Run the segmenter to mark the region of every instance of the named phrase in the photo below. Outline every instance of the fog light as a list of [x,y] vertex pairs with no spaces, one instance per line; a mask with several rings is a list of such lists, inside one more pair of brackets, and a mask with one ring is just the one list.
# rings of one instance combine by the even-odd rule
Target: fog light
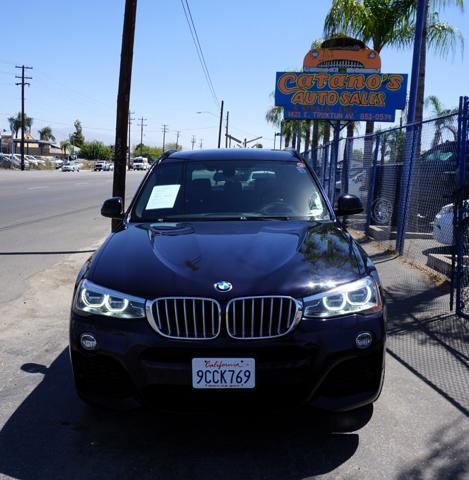
[[82,347],[86,350],[95,350],[97,347],[97,342],[94,336],[88,333],[85,333],[80,336],[80,342]]
[[360,349],[365,349],[369,347],[372,343],[373,339],[372,338],[372,334],[369,332],[363,332],[358,335],[357,336],[355,342],[356,342],[356,346]]

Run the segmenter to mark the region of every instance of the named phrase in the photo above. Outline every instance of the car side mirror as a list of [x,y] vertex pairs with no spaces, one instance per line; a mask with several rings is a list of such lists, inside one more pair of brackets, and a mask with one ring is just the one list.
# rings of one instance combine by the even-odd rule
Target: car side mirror
[[337,216],[350,215],[361,213],[363,210],[363,206],[361,200],[357,196],[349,194],[343,194],[339,196],[337,202],[337,206],[335,209],[335,213]]
[[105,200],[102,206],[101,211],[102,216],[114,219],[119,219],[123,218],[123,201],[121,197],[112,197],[112,198]]

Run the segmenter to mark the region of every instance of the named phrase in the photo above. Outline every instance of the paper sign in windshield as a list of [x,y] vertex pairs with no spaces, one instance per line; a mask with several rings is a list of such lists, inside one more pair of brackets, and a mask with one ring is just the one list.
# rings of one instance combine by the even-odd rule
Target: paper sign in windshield
[[146,210],[173,208],[181,185],[156,185],[153,189],[146,206]]

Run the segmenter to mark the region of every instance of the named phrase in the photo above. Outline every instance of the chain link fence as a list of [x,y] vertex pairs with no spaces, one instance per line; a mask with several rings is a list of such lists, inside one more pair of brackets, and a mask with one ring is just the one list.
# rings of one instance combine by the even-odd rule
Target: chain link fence
[[[376,132],[368,136],[341,138],[338,143],[338,155],[336,168],[334,168],[334,143],[321,146],[315,151],[304,152],[306,160],[317,174],[332,202],[342,193],[350,193],[360,198],[364,206],[364,213],[347,218],[348,225],[374,239],[386,250],[398,250],[415,265],[447,277],[451,277],[451,257],[453,245],[453,222],[454,196],[457,189],[458,149],[457,135],[458,129],[458,112],[415,124],[410,135],[407,130],[408,126]],[[406,156],[412,158],[412,170],[407,179],[404,167]],[[403,212],[403,194],[407,181],[409,186],[405,212]],[[399,228],[403,247],[399,248]]]

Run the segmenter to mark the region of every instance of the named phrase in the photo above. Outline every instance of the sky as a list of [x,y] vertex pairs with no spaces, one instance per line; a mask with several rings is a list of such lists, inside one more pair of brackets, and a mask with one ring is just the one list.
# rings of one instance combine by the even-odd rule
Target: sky
[[[36,0],[2,1],[2,47],[0,51],[0,129],[9,130],[7,118],[20,111],[20,87],[15,86],[15,65],[25,64],[34,67],[27,73],[33,77],[26,91],[26,113],[33,118],[33,134],[46,125],[51,127],[58,141],[67,138],[76,119],[81,120],[86,141],[98,139],[108,144],[114,141],[115,116],[124,6],[124,0],[48,0],[42,3]],[[230,112],[230,134],[242,140],[262,136],[260,143],[269,148],[273,146],[275,129],[265,121],[265,113],[273,104],[272,93],[275,87],[275,72],[300,68],[312,41],[322,37],[324,18],[330,6],[330,0],[297,0],[288,3],[277,0],[188,0],[217,98],[225,102],[225,110]],[[180,0],[138,0],[131,97],[131,111],[135,112],[132,128],[132,145],[140,142],[139,118],[145,118],[143,143],[150,145],[162,145],[162,124],[168,125],[167,142],[176,142],[176,132],[180,131],[179,143],[190,150],[192,137],[206,149],[217,145],[219,107],[207,86],[186,21]],[[437,95],[445,107],[457,107],[459,95],[469,95],[469,53],[456,52],[444,60],[430,52],[427,58],[426,95]],[[381,52],[383,73],[410,73],[412,51],[386,48]],[[441,18],[457,27],[469,42],[469,14],[454,7],[448,7],[439,13]]]

